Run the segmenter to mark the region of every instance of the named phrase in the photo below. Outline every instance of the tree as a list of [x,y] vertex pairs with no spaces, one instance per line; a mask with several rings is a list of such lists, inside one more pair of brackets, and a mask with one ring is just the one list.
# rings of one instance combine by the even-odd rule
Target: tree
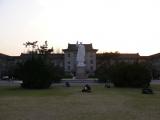
[[42,88],[46,88],[50,87],[51,83],[52,83],[52,79],[53,77],[51,71],[52,73],[52,70],[48,64],[43,58],[38,57],[34,57],[31,59],[29,59],[22,64],[21,64],[19,68],[19,72],[18,77],[23,81],[22,86],[24,88],[34,88],[38,89]]
[[124,63],[121,63],[114,65],[110,68],[109,72],[109,76],[111,80],[116,87],[148,87],[150,83],[151,79],[151,72],[148,68],[146,64],[134,63],[135,64]]
[[110,66],[114,63],[116,63],[117,59],[118,58],[120,54],[118,52],[112,53],[114,52],[107,53],[109,52],[104,52],[106,53],[101,53],[97,54],[98,61],[97,62],[97,68],[95,72],[96,77],[97,77],[99,82],[105,82],[109,80],[109,76],[108,74]]
[[29,54],[31,52],[32,54],[35,50],[36,52],[36,46],[38,49],[38,44],[37,46],[38,41],[30,42],[29,41],[23,44],[27,49],[28,47],[31,48],[29,47],[33,48],[31,50],[29,49]]
[[109,80],[109,78],[108,74],[109,70],[108,66],[104,63],[105,64],[102,64],[97,68],[95,72],[95,76],[97,77],[99,82],[107,82],[105,81]]
[[45,44],[41,46],[40,45],[40,49],[39,47],[37,51],[40,53],[38,54],[52,54],[53,50],[53,47],[49,49],[48,48],[48,44],[46,40],[45,43]]
[[54,48],[48,49],[48,45],[46,40],[45,43],[45,44],[39,47],[40,46],[36,45],[38,43],[36,42],[27,42],[23,45],[27,46],[25,47],[32,46],[32,50],[27,54],[31,54],[32,57],[28,57],[28,59],[23,62],[19,64],[16,70],[16,77],[23,81],[22,86],[24,88],[40,89],[49,88],[52,82],[56,81],[56,82],[60,80],[63,75],[64,72],[63,71],[60,67],[54,65],[51,61],[49,57],[52,53]]
[[52,54],[54,50],[53,51],[53,47],[49,49],[48,47],[48,43],[49,42],[45,41],[44,45],[39,46],[37,45],[38,41],[30,42],[29,41],[23,44],[26,48],[30,47],[29,48],[31,47],[33,49],[29,50],[29,53],[34,54],[32,53],[40,54],[44,54],[42,55],[46,54],[44,55],[48,54]]

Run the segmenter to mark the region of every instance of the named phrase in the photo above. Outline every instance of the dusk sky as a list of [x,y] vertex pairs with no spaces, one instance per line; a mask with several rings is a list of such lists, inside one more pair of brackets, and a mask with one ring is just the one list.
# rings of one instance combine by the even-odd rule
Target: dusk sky
[[11,55],[20,55],[20,53],[25,51],[23,44],[28,41],[39,41],[39,44],[43,44],[46,39],[48,42],[50,47],[52,46],[56,49],[63,49],[67,48],[68,42],[73,44],[77,41],[82,42],[85,44],[92,43],[94,48],[99,50],[99,52],[113,52],[118,51],[121,53],[140,53],[140,55],[149,55],[154,54],[160,52],[160,0],[0,0],[0,53]]

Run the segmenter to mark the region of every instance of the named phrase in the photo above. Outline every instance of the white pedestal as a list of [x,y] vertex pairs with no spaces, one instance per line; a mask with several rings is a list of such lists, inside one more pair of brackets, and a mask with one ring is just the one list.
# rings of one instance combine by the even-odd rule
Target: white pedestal
[[85,66],[77,66],[76,77],[76,79],[86,79],[87,77],[86,73]]

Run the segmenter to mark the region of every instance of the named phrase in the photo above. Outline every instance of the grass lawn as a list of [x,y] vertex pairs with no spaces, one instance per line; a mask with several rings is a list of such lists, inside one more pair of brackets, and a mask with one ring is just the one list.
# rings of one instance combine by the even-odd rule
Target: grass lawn
[[156,94],[150,95],[141,94],[141,89],[121,88],[104,88],[104,85],[93,85],[92,88],[93,93],[81,93],[81,86],[75,86],[68,88],[61,86],[53,86],[52,88],[45,90],[26,90],[16,87],[0,87],[0,120],[160,120],[160,85],[151,85],[155,93]]

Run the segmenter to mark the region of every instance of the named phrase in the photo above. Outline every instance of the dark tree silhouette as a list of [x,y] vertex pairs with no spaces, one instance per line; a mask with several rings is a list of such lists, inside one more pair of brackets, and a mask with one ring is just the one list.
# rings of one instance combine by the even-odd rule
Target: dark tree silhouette
[[123,63],[119,63],[114,65],[110,68],[109,72],[109,76],[111,80],[116,87],[148,87],[150,83],[151,79],[151,71],[146,64],[134,63],[135,64]]
[[64,73],[62,69],[59,67],[54,65],[51,61],[49,57],[49,55],[51,55],[53,51],[53,48],[49,49],[48,50],[48,45],[46,40],[45,43],[45,44],[39,47],[37,44],[38,42],[36,41],[34,42],[27,42],[24,44],[26,48],[27,47],[31,46],[32,48],[33,49],[26,54],[31,54],[32,57],[28,57],[28,59],[23,62],[19,64],[16,70],[16,77],[23,81],[22,86],[24,88],[40,89],[49,88],[52,82],[56,81],[57,82],[60,80]]

